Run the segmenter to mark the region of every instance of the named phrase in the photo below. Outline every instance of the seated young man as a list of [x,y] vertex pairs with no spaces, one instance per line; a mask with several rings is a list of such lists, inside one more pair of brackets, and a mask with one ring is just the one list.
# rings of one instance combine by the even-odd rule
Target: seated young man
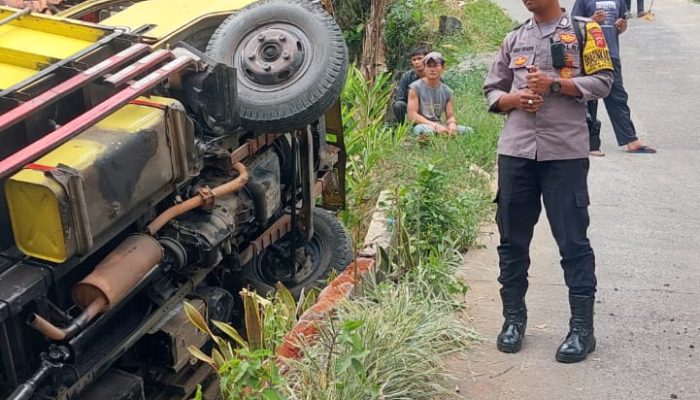
[[397,122],[401,123],[405,121],[407,109],[409,85],[415,81],[423,77],[423,72],[424,66],[423,59],[429,52],[426,47],[421,46],[413,49],[409,55],[412,69],[403,73],[398,84],[397,84],[392,105],[393,111]]
[[[445,69],[445,59],[439,52],[431,52],[424,57],[424,77],[410,84],[408,100],[408,119],[415,124],[413,131],[413,135],[439,134],[452,135],[470,133],[472,129],[466,126],[458,125],[454,114],[452,96],[452,90],[445,84],[441,82],[441,76]],[[444,112],[446,119],[444,124],[441,119]]]

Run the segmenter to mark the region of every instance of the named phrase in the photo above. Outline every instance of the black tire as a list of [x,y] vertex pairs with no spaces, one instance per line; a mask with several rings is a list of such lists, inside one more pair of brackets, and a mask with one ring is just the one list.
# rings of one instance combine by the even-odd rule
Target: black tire
[[[328,275],[334,270],[339,272],[346,269],[353,259],[353,250],[351,236],[345,227],[336,217],[333,213],[327,210],[316,208],[313,215],[314,234],[309,243],[303,248],[309,259],[309,266],[292,279],[281,280],[295,297],[299,296],[303,288],[320,287],[325,286]],[[275,265],[274,261],[288,257],[289,251],[289,237],[284,237],[277,243],[283,250],[284,255],[274,254],[279,250],[269,247],[253,261],[247,265],[243,266],[242,278],[244,284],[256,289],[258,293],[264,294],[273,293],[275,284],[280,280],[275,277]],[[319,257],[314,257],[315,253]]]
[[340,29],[334,20],[319,4],[302,0],[263,0],[252,4],[227,18],[214,33],[207,47],[207,54],[215,59],[238,68],[238,106],[243,128],[259,132],[286,132],[309,124],[324,114],[339,96],[347,76],[348,60],[347,49]]

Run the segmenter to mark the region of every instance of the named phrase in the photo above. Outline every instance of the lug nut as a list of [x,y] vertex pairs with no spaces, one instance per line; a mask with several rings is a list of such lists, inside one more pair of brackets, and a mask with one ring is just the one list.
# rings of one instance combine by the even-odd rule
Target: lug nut
[[262,33],[261,33],[257,35],[257,39],[260,41],[264,41],[265,39],[265,35]]
[[289,53],[285,51],[285,53],[284,51],[282,55],[283,59],[285,59],[286,60],[290,58],[290,57]]
[[283,42],[286,41],[286,36],[284,34],[280,34],[278,38],[280,42],[281,41]]
[[267,64],[264,64],[263,69],[266,71],[270,71],[271,69],[271,65],[269,63],[265,63]]
[[253,60],[255,57],[255,53],[249,53],[247,58],[251,60]]

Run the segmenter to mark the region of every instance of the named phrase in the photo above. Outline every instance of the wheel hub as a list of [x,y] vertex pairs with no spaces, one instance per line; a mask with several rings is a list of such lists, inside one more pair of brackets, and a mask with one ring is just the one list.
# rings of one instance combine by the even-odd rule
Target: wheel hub
[[294,269],[290,270],[289,266],[290,262],[289,257],[290,253],[289,249],[290,243],[287,242],[272,246],[266,250],[257,266],[258,270],[258,275],[262,277],[266,284],[273,285],[279,281],[287,285],[294,285],[303,282],[309,278],[319,266],[322,251],[325,246],[324,240],[317,235],[314,235],[309,243],[295,250],[295,256]]
[[246,77],[257,84],[267,86],[283,84],[293,78],[302,67],[306,56],[307,41],[305,36],[292,27],[278,27],[265,28],[250,35],[244,43],[244,49],[242,53],[241,66]]

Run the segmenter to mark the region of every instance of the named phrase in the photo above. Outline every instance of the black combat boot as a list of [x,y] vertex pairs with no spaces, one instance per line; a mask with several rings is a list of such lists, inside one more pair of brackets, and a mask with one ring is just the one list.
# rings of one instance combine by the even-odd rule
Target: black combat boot
[[506,353],[515,353],[521,350],[524,333],[525,335],[527,316],[527,312],[524,299],[524,291],[520,290],[506,289],[502,288],[500,292],[503,305],[503,315],[505,319],[500,333],[497,338],[497,347],[499,351]]
[[573,363],[582,361],[586,358],[588,354],[594,351],[596,347],[596,340],[594,336],[593,320],[595,296],[569,295],[569,299],[571,311],[570,330],[567,337],[558,349],[556,355],[556,360],[563,363]]

